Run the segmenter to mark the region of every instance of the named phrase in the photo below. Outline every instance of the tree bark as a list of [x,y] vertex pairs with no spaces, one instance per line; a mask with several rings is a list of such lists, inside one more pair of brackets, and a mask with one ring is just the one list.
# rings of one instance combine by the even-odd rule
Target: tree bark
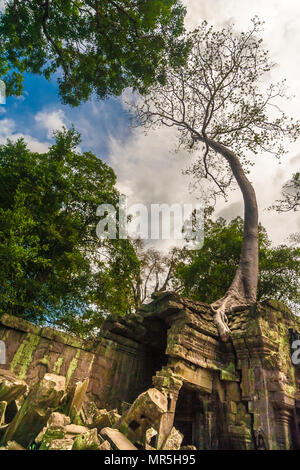
[[218,329],[220,337],[222,341],[228,341],[230,334],[226,312],[239,310],[247,307],[255,303],[257,294],[258,272],[258,210],[255,192],[253,187],[247,177],[237,156],[225,146],[208,138],[202,139],[207,145],[225,158],[229,164],[233,174],[242,192],[244,203],[244,218],[243,241],[239,264],[234,278],[224,297],[211,304],[211,307],[214,312],[214,319]]

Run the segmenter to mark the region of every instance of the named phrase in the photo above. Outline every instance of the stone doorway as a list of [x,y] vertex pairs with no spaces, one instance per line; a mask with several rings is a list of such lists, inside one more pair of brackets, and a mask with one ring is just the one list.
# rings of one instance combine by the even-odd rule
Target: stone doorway
[[195,390],[185,385],[181,388],[179,393],[175,412],[174,425],[184,436],[182,444],[183,446],[190,445],[194,445],[198,449],[204,449],[204,413],[203,402],[200,397],[199,391]]

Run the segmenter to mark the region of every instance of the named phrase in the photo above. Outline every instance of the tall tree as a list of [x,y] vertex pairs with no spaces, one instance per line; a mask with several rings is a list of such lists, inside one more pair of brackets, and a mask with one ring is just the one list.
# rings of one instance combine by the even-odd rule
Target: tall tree
[[58,71],[60,75],[58,79],[61,98],[65,103],[76,105],[88,99],[92,92],[101,99],[112,94],[119,95],[126,87],[131,86],[143,91],[156,80],[162,80],[166,54],[174,61],[182,60],[186,46],[179,38],[182,34],[185,9],[179,0],[19,0],[9,0],[0,21],[0,48],[2,52],[3,68],[0,61],[0,72],[3,78],[8,84],[8,94],[21,93],[22,87],[20,82],[24,71],[41,74],[48,78]]
[[130,289],[128,276],[139,264],[131,243],[127,240],[106,240],[101,243],[96,234],[97,217],[96,210],[99,204],[108,203],[118,206],[119,194],[115,187],[116,177],[112,169],[90,152],[82,154],[76,150],[80,136],[72,129],[56,133],[56,141],[46,154],[30,152],[23,140],[0,145],[0,313],[10,313],[41,324],[48,323],[64,327],[79,334],[83,334],[101,323],[102,314],[112,311],[119,313],[125,310],[130,299],[125,296]]
[[255,18],[249,31],[238,34],[231,26],[216,31],[205,22],[188,36],[192,46],[187,66],[173,68],[172,63],[167,70],[165,85],[154,85],[147,96],[136,103],[135,108],[139,122],[148,128],[164,125],[177,127],[179,138],[179,144],[189,150],[198,152],[199,158],[193,169],[193,173],[197,179],[206,178],[216,185],[217,192],[224,195],[234,178],[242,193],[244,202],[244,233],[239,264],[232,283],[223,297],[213,302],[211,306],[221,339],[226,341],[230,335],[226,313],[230,309],[239,310],[256,302],[258,273],[258,211],[255,192],[246,174],[246,169],[249,164],[249,153],[269,152],[279,157],[285,153],[284,138],[295,140],[299,135],[300,124],[286,118],[285,114],[278,106],[278,100],[285,96],[284,83],[273,84],[266,86],[263,80],[273,66],[262,44],[262,39],[258,38],[261,28],[261,22]]
[[[175,274],[182,287],[182,294],[209,303],[213,302],[215,298],[222,297],[225,293],[238,266],[243,239],[243,221],[239,216],[227,223],[222,217],[214,221],[208,216],[205,223],[205,238],[203,247],[196,251],[186,251],[181,262],[177,263]],[[284,301],[296,311],[300,303],[300,293],[299,289],[300,279],[300,248],[284,245],[272,247],[266,231],[263,227],[259,224],[259,272],[257,300],[272,298]]]

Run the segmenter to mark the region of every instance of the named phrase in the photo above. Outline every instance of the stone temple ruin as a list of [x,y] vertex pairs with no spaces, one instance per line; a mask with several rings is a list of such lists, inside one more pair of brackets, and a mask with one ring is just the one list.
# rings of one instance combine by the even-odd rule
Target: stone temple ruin
[[236,450],[269,449],[300,449],[300,367],[292,363],[291,338],[295,338],[300,330],[300,320],[283,304],[272,300],[260,302],[250,309],[228,315],[232,339],[224,344],[219,339],[210,308],[205,304],[180,297],[172,292],[155,296],[152,302],[142,308],[139,314],[128,318],[108,318],[97,341],[89,343],[67,334],[48,328],[40,328],[20,319],[6,315],[0,318],[0,338],[6,345],[6,363],[0,371],[0,444],[3,449],[115,449],[126,450],[231,449]]

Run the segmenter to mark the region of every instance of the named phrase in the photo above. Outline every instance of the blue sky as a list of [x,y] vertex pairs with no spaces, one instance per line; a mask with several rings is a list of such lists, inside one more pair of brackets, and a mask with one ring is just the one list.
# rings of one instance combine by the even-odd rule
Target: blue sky
[[51,123],[54,128],[57,121],[57,128],[62,121],[68,128],[72,123],[82,136],[82,141],[80,148],[84,151],[91,151],[104,160],[108,160],[108,142],[110,138],[126,139],[130,136],[129,117],[123,107],[120,98],[111,98],[100,102],[94,98],[76,108],[62,104],[59,97],[57,83],[55,77],[49,81],[43,77],[31,74],[26,74],[24,82],[24,90],[22,98],[8,97],[5,106],[1,105],[2,113],[2,119],[13,121],[15,134],[23,134],[28,135],[40,142],[51,142]]
[[[190,191],[187,176],[182,174],[182,170],[188,165],[188,157],[184,152],[174,155],[172,151],[176,142],[176,137],[170,129],[160,129],[145,136],[142,129],[131,129],[122,98],[99,101],[93,99],[77,108],[72,108],[60,102],[56,80],[47,81],[42,77],[27,75],[25,79],[25,88],[23,98],[7,98],[7,105],[0,105],[0,143],[4,143],[8,137],[14,139],[23,136],[33,151],[46,151],[51,142],[52,130],[73,124],[82,135],[81,151],[90,150],[111,165],[117,174],[119,189],[129,197],[129,204],[142,202],[147,205],[152,202],[172,204],[176,202],[187,203],[199,202],[199,194]],[[295,98],[287,104],[286,112],[299,120],[300,98],[300,57],[299,53],[300,33],[300,0],[242,0],[183,0],[188,10],[186,21],[187,27],[193,29],[205,19],[216,27],[221,27],[229,23],[235,23],[237,30],[248,29],[251,18],[257,15],[266,22],[265,27],[264,40],[273,60],[278,64],[270,78],[271,82],[287,78],[291,93],[295,93]],[[271,156],[263,155],[259,157],[250,172],[250,177],[257,194],[261,220],[275,244],[286,242],[288,235],[294,232],[300,231],[300,213],[279,214],[265,210],[280,197],[281,186],[300,168],[300,148],[298,143],[288,146],[288,154],[281,164]],[[218,201],[215,213],[230,219],[238,215],[243,215],[243,205],[240,192],[236,190],[232,192],[228,202]],[[5,3],[0,0],[0,7]]]

